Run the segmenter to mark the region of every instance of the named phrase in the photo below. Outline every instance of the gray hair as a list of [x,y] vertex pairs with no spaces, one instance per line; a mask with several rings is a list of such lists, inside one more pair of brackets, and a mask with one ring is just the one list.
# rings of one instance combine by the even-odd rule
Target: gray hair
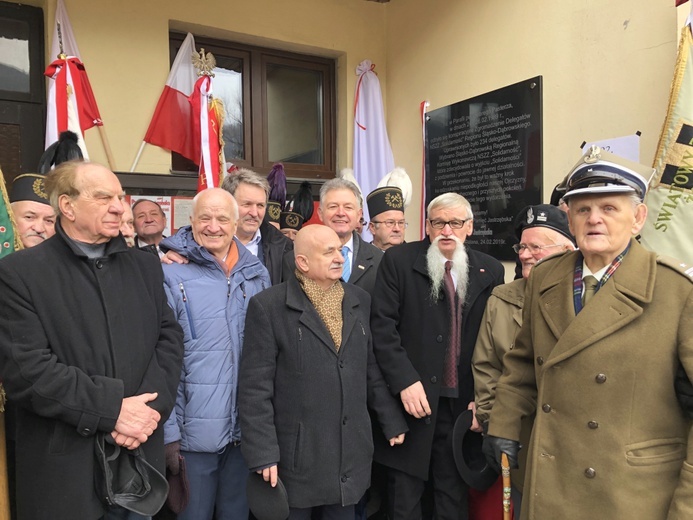
[[234,195],[239,185],[243,183],[263,189],[266,194],[266,198],[268,198],[270,191],[268,180],[252,170],[246,169],[239,169],[239,170],[228,175],[224,179],[220,187]]
[[469,219],[473,219],[473,214],[471,206],[465,197],[453,192],[449,192],[438,196],[430,202],[427,208],[427,215],[430,215],[433,210],[440,208],[450,209],[459,208],[464,208]]
[[361,208],[363,207],[363,200],[359,188],[352,182],[342,178],[333,178],[323,184],[320,189],[320,205],[323,206],[325,197],[329,191],[338,190],[349,190],[354,194]]

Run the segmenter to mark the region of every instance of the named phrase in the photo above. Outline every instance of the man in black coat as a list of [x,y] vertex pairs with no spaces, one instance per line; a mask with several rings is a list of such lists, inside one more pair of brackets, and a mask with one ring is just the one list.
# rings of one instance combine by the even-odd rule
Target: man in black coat
[[264,220],[270,188],[268,181],[255,172],[245,169],[241,169],[225,177],[221,187],[233,195],[238,205],[239,217],[236,236],[246,248],[257,257],[269,272],[271,281],[273,285],[280,283],[282,279],[282,265],[284,253],[293,251],[293,242],[287,238],[276,228]]
[[436,518],[443,520],[467,519],[467,487],[457,472],[452,453],[451,435],[455,420],[465,409],[472,408],[474,400],[471,359],[486,302],[494,287],[503,283],[504,271],[501,264],[489,256],[467,248],[463,243],[473,230],[472,210],[465,198],[452,192],[434,199],[428,206],[426,228],[428,238],[422,241],[404,244],[386,251],[378,271],[373,298],[371,323],[376,358],[391,392],[400,397],[410,430],[406,444],[388,450],[383,443],[375,442],[375,460],[388,467],[389,517],[393,520],[419,519],[421,515],[420,500],[427,479],[432,478]]
[[324,226],[313,225],[302,229],[295,239],[296,266],[297,272],[289,281],[266,290],[251,299],[246,317],[245,336],[239,379],[239,414],[243,436],[241,449],[250,469],[263,474],[265,480],[276,486],[278,476],[286,487],[290,509],[290,520],[309,520],[314,507],[322,506],[321,517],[336,520],[353,520],[355,505],[369,485],[373,445],[367,404],[373,409],[380,425],[380,439],[390,447],[403,442],[406,423],[397,402],[388,391],[373,355],[369,318],[370,297],[363,290],[340,281],[344,259],[340,253],[341,242],[335,232]]
[[95,434],[109,434],[115,443],[130,450],[140,446],[151,464],[164,473],[163,428],[159,428],[174,406],[183,352],[182,333],[166,301],[159,259],[135,248],[128,248],[119,232],[124,196],[117,177],[104,167],[92,163],[70,162],[60,165],[46,179],[46,189],[59,217],[55,235],[36,247],[15,253],[0,260],[0,373],[9,398],[17,404],[17,499],[19,520],[56,520],[130,518],[125,510],[104,505],[95,491]]
[[[340,178],[335,178],[326,182],[320,189],[320,201],[318,212],[321,221],[338,235],[341,243],[341,251],[346,260],[343,273],[343,280],[362,288],[372,296],[378,267],[382,257],[382,251],[376,247],[364,241],[355,230],[363,214],[361,197],[358,187],[350,181]],[[284,255],[283,280],[290,279],[293,275],[295,267],[293,254]]]

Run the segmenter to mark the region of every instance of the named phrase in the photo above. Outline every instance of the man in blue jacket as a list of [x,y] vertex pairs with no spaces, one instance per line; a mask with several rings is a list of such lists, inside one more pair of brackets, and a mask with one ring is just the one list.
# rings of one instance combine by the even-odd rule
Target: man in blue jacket
[[235,520],[249,517],[245,488],[248,471],[239,447],[241,438],[237,409],[238,372],[248,299],[271,285],[267,269],[234,237],[238,219],[238,207],[232,195],[223,189],[213,188],[199,193],[193,200],[191,225],[180,229],[176,235],[162,241],[163,247],[188,257],[190,263],[163,265],[165,286],[169,302],[184,331],[185,353],[175,409],[164,426],[168,469],[176,474],[180,454],[185,459],[191,499],[187,506],[178,516],[179,520],[211,519],[216,509],[216,520]]

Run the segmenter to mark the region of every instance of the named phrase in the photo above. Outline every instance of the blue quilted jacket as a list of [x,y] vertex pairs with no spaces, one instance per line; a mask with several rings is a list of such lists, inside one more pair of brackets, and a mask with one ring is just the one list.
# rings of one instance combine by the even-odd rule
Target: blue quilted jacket
[[179,440],[183,451],[215,453],[231,442],[240,440],[237,403],[238,373],[247,305],[250,298],[271,285],[267,269],[234,237],[239,253],[239,258],[228,278],[210,253],[194,241],[190,226],[185,226],[174,236],[165,239],[161,244],[163,250],[172,250],[188,258],[191,263],[184,265],[163,265],[165,289],[170,303],[184,332],[185,353],[175,408],[164,427],[165,444]]

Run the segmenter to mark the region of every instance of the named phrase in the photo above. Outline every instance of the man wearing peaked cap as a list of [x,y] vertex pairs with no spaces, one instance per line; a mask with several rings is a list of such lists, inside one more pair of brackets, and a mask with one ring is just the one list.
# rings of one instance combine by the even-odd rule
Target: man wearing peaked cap
[[279,228],[282,234],[294,242],[296,235],[303,225],[304,221],[303,217],[299,214],[291,211],[285,211],[280,213],[279,224]]
[[[522,269],[522,278],[510,283],[495,287],[488,301],[474,350],[472,363],[477,411],[476,416],[481,424],[487,427],[494,401],[496,385],[503,371],[503,361],[505,353],[511,349],[516,335],[522,323],[522,313],[527,279],[534,265],[545,257],[561,252],[575,250],[574,240],[570,232],[566,214],[557,207],[545,204],[525,207],[515,218],[515,232],[519,243],[512,247],[518,254]],[[525,460],[521,457],[519,470],[513,472],[512,478],[514,507],[519,512],[523,485]],[[520,441],[524,445],[528,444],[533,420],[531,416],[523,419]]]
[[55,212],[50,205],[44,186],[45,176],[32,173],[27,173],[15,177],[10,194],[11,209],[15,218],[18,233],[24,247],[29,248],[39,244],[54,235],[55,231],[54,227],[56,218]]
[[516,468],[522,418],[537,412],[528,451],[521,519],[570,518],[628,518],[632,520],[665,520],[693,518],[693,452],[690,448],[691,426],[677,400],[674,382],[679,365],[693,375],[693,287],[684,264],[660,257],[644,249],[633,239],[645,222],[647,207],[642,203],[652,170],[592,146],[571,171],[564,185],[570,226],[580,250],[547,258],[533,268],[525,293],[523,323],[512,349],[503,357],[504,371],[498,382],[484,450],[490,463],[497,465],[503,451]]
[[407,224],[404,214],[404,199],[401,188],[385,186],[372,191],[367,197],[367,202],[370,218],[369,229],[373,236],[372,244],[383,251],[393,246],[401,244],[404,240],[404,234]]

